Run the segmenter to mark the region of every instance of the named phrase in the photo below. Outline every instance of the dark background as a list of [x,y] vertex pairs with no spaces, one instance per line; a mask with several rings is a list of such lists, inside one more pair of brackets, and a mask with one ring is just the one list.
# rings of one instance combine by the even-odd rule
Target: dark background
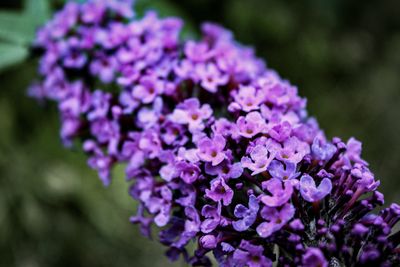
[[[128,219],[135,209],[135,204],[128,196],[122,168],[116,169],[113,184],[107,189],[103,188],[95,173],[85,166],[85,158],[81,151],[64,149],[58,138],[59,121],[54,105],[39,106],[35,101],[26,97],[26,89],[35,76],[36,62],[29,57],[27,47],[34,33],[34,28],[45,20],[62,1],[51,1],[51,9],[40,6],[45,0],[15,0],[0,0],[0,266],[155,266],[169,265],[162,255],[163,247],[140,236],[137,227],[130,225]],[[309,113],[317,118],[328,137],[339,136],[345,139],[354,136],[364,143],[364,158],[370,162],[371,168],[382,183],[381,189],[386,195],[387,202],[400,200],[400,133],[400,1],[314,0],[301,1],[231,0],[139,0],[138,6],[141,11],[151,6],[164,15],[180,15],[188,22],[187,30],[195,36],[200,22],[207,20],[216,21],[231,29],[240,42],[254,46],[259,56],[266,59],[269,66],[298,86],[301,95],[307,97]]]

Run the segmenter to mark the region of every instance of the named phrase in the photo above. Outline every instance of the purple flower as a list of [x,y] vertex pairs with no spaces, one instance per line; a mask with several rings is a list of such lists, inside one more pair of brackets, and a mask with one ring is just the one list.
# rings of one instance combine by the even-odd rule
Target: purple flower
[[370,171],[366,166],[357,163],[351,171],[351,175],[356,178],[357,178],[356,184],[358,187],[356,188],[360,191],[364,192],[368,192],[375,191],[379,185],[381,181],[376,181],[373,174]]
[[250,153],[250,157],[245,156],[241,159],[241,163],[244,168],[247,168],[251,170],[253,176],[263,172],[266,171],[270,163],[271,163],[275,156],[275,151],[270,147],[269,147],[262,145],[256,145],[252,150]]
[[366,161],[362,160],[360,156],[361,155],[362,147],[362,146],[361,142],[360,142],[354,138],[350,138],[347,143],[347,147],[346,156],[352,161],[356,163],[359,163],[364,165],[368,165],[368,163]]
[[100,23],[103,18],[106,8],[105,3],[99,2],[87,2],[89,3],[84,3],[81,8],[82,10],[82,21],[89,24],[93,23],[94,24]]
[[251,86],[241,86],[238,91],[233,91],[233,97],[235,101],[234,103],[230,104],[229,108],[230,110],[235,109],[240,109],[246,112],[249,112],[254,110],[258,110],[260,106],[263,102],[265,98],[265,96],[261,90],[257,90],[255,87]]
[[111,176],[110,176],[112,164],[113,164],[113,159],[109,156],[105,155],[101,149],[99,148],[95,142],[91,140],[87,140],[83,145],[84,151],[91,154],[90,158],[88,160],[88,165],[92,168],[98,171],[99,176],[104,185],[107,186],[110,184],[111,180]]
[[200,231],[200,226],[201,224],[200,217],[196,209],[192,206],[187,206],[189,207],[185,207],[185,214],[187,218],[187,219],[185,222],[185,232],[191,233],[194,234]]
[[100,118],[105,118],[109,111],[110,106],[111,94],[107,93],[103,93],[102,91],[97,90],[92,94],[91,103],[91,110],[88,114],[87,116],[89,120],[92,120]]
[[113,80],[115,76],[115,69],[117,65],[115,58],[113,57],[108,56],[104,55],[99,55],[99,57],[90,64],[90,70],[93,75],[97,75],[103,83],[111,83]]
[[213,166],[215,166],[221,163],[226,157],[224,150],[226,143],[225,139],[222,135],[216,135],[211,139],[207,137],[201,139],[198,144],[198,155],[200,159],[206,162],[210,162]]
[[235,208],[234,213],[235,217],[240,218],[242,218],[240,220],[232,222],[232,225],[234,229],[240,232],[247,230],[250,226],[252,226],[255,221],[256,220],[259,208],[258,200],[257,199],[254,195],[250,195],[249,197],[249,201],[248,208],[241,204],[238,204]]
[[142,128],[145,129],[150,128],[156,125],[157,125],[160,116],[163,108],[163,102],[161,98],[157,97],[154,101],[152,107],[145,107],[140,109],[137,114],[137,125]]
[[300,172],[296,172],[296,164],[289,162],[287,162],[283,163],[277,160],[273,160],[270,164],[268,168],[268,170],[272,177],[277,178],[284,182],[296,178],[300,175]]
[[162,94],[164,90],[164,83],[160,80],[154,77],[146,76],[140,80],[140,83],[134,87],[132,93],[133,97],[145,104],[147,104],[153,102],[156,97],[157,96]]
[[171,121],[180,124],[185,124],[189,125],[189,131],[193,132],[201,130],[204,128],[203,120],[210,118],[212,114],[212,110],[208,104],[205,104],[200,107],[200,103],[198,99],[194,98],[190,98],[192,99],[187,99],[182,103],[177,106],[173,112],[169,117]]
[[321,250],[318,248],[311,247],[307,249],[302,258],[302,263],[304,267],[328,267],[328,262],[325,257]]
[[197,82],[199,80],[198,79],[195,74],[195,64],[191,61],[186,59],[182,59],[184,60],[174,62],[173,65],[173,70],[177,77],[178,77],[182,80],[192,79],[192,80]]
[[157,188],[156,189],[156,193],[160,196],[151,196],[145,203],[146,207],[149,211],[150,213],[155,214],[154,221],[156,225],[160,227],[165,226],[168,222],[170,218],[171,204],[172,206],[171,200],[172,202],[172,193],[170,189],[166,186],[162,186]]
[[168,145],[181,145],[185,144],[188,140],[188,138],[184,133],[185,130],[183,126],[179,124],[174,123],[170,121],[166,121],[162,126],[161,131],[161,137],[162,141]]
[[149,217],[145,217],[143,216],[144,212],[144,208],[143,205],[139,205],[137,213],[137,215],[133,216],[130,217],[130,222],[136,224],[140,224],[140,230],[143,235],[149,238],[151,237],[151,230],[150,228],[153,221],[153,219]]
[[217,238],[213,235],[209,234],[210,235],[205,235],[201,237],[200,237],[199,241],[202,247],[208,249],[213,249],[217,247],[218,242]]
[[65,67],[70,68],[81,69],[86,64],[87,60],[87,56],[83,53],[78,50],[71,50],[66,56],[63,61]]
[[318,201],[322,199],[330,193],[332,189],[332,184],[329,178],[324,178],[321,182],[318,187],[317,187],[315,182],[313,178],[306,174],[301,177],[300,182],[300,191],[301,195],[306,201],[310,202],[314,202]]
[[266,125],[265,120],[264,120],[259,112],[250,112],[252,113],[248,113],[245,118],[243,116],[239,118],[236,124],[237,124],[238,130],[240,135],[246,138],[251,138],[258,134],[262,132],[266,129]]
[[151,159],[157,157],[161,151],[161,142],[159,138],[158,132],[157,132],[152,129],[148,129],[143,132],[140,137],[138,144],[138,148],[143,151],[147,153],[147,157]]
[[209,47],[207,43],[203,42],[197,43],[193,41],[188,41],[185,45],[184,49],[185,55],[188,59],[194,62],[205,62],[212,57],[213,53],[213,52]]
[[201,224],[201,231],[204,233],[209,233],[211,232],[217,227],[221,224],[224,224],[224,219],[221,215],[221,204],[219,203],[218,202],[217,207],[209,205],[204,205],[200,214],[206,218]]
[[277,158],[282,161],[287,162],[287,161],[295,164],[299,163],[304,157],[306,155],[310,153],[310,148],[308,144],[299,140],[299,139],[295,137],[292,137],[288,139],[283,143],[283,147],[277,154]]
[[233,259],[235,263],[239,266],[260,267],[272,267],[272,261],[268,258],[264,256],[263,252],[264,250],[262,246],[253,245],[249,242],[245,240],[242,240],[238,249],[235,250],[233,254]]
[[216,66],[212,63],[208,63],[206,64],[200,64],[196,66],[195,71],[195,72],[197,76],[200,81],[200,85],[206,90],[212,93],[216,93],[218,91],[218,87],[221,86],[226,85],[228,82],[229,78],[228,76],[221,73]]
[[73,145],[71,140],[78,135],[79,130],[81,127],[81,121],[76,117],[68,115],[63,115],[62,118],[62,122],[60,132],[60,136],[65,146],[69,146]]
[[132,112],[138,107],[140,102],[133,97],[130,91],[122,91],[119,97],[119,101],[121,106],[122,106],[124,115],[125,114],[128,114]]
[[295,212],[295,208],[290,204],[286,203],[285,205],[280,208],[264,207],[260,213],[262,218],[266,220],[266,222],[261,223],[256,229],[259,236],[265,238],[271,236],[274,232],[278,231],[287,223],[293,218]]
[[101,143],[108,143],[108,150],[109,154],[116,155],[118,151],[118,146],[120,139],[120,130],[119,125],[116,121],[112,121],[105,119],[98,119],[93,121],[91,125],[91,129],[90,129],[93,136]]
[[231,178],[235,179],[241,176],[243,172],[243,168],[241,163],[237,162],[238,163],[231,164],[226,158],[223,162],[216,166],[211,165],[213,164],[206,163],[205,166],[205,172],[210,175],[221,177],[227,180]]
[[268,130],[268,134],[277,141],[280,142],[282,142],[286,140],[290,137],[292,131],[292,127],[290,123],[286,121],[283,122],[275,125],[273,127]]
[[[147,12],[143,18],[135,18],[131,0],[89,0],[84,4],[69,4],[38,32],[34,45],[43,54],[39,60],[39,79],[29,91],[30,95],[42,101],[46,99],[56,102],[60,115],[62,141],[69,146],[81,140],[90,167],[96,170],[105,186],[111,182],[112,168],[119,163],[126,166],[126,179],[132,183],[128,192],[138,203],[138,211],[131,221],[140,225],[143,234],[149,236],[151,223],[164,228],[157,232],[161,243],[169,247],[167,254],[173,261],[181,257],[190,265],[211,266],[209,255],[213,255],[220,266],[272,266],[272,257],[278,266],[328,266],[328,262],[342,266],[399,266],[400,233],[393,230],[400,219],[400,206],[393,204],[376,215],[368,213],[384,203],[384,195],[376,191],[379,184],[361,156],[361,143],[352,138],[345,145],[338,137],[328,141],[315,119],[308,116],[304,99],[298,96],[297,88],[265,66],[264,61],[256,57],[253,49],[241,45],[234,40],[231,32],[213,24],[203,24],[200,41],[186,41],[180,39],[183,22],[178,18],[159,18],[155,12]],[[191,240],[197,246],[194,251],[186,248]]]
[[176,170],[179,174],[178,174],[185,183],[190,184],[191,184],[196,181],[200,174],[200,169],[197,165],[185,162],[186,161],[180,161],[182,162],[178,162],[175,166]]
[[293,192],[293,188],[291,184],[289,183],[283,183],[279,179],[275,178],[274,178],[262,183],[263,189],[266,190],[271,193],[271,196],[267,195],[262,195],[260,199],[266,206],[271,207],[276,207],[281,206],[288,202],[291,197]]
[[316,138],[315,136],[313,143],[311,147],[311,150],[316,159],[324,161],[326,161],[332,158],[337,149],[336,149],[335,145],[332,144],[323,139],[321,136],[317,136]]
[[226,206],[230,204],[232,200],[234,193],[232,189],[228,186],[223,178],[216,178],[211,181],[211,188],[204,191],[206,192],[205,196],[211,199],[216,202],[218,202],[222,200],[222,203]]
[[232,136],[232,138],[236,139],[237,132],[238,132],[236,124],[229,121],[225,118],[219,118],[221,119],[217,119],[212,126],[212,129],[215,134],[217,134],[221,135],[225,137]]

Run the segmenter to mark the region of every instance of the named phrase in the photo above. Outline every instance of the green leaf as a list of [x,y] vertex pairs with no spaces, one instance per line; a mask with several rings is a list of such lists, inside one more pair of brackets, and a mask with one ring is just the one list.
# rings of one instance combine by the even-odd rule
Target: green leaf
[[25,6],[24,15],[25,15],[30,18],[30,21],[33,22],[35,27],[40,25],[46,22],[50,17],[51,12],[50,5],[48,0],[25,0]]
[[33,40],[35,31],[35,25],[29,21],[28,17],[22,13],[14,12],[0,12],[0,39],[13,43],[21,45],[28,44]]
[[7,11],[0,12],[0,39],[12,43],[22,45],[29,45],[32,41],[34,39],[36,28],[48,20],[50,16],[50,8],[48,0],[25,0],[25,6],[23,12],[5,12]]
[[24,60],[28,55],[28,49],[24,47],[13,44],[4,43],[0,43],[0,71],[4,71],[3,70]]

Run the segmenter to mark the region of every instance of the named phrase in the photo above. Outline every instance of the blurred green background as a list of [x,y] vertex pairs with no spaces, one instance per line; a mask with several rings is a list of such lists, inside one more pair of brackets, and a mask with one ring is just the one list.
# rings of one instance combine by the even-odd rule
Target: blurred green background
[[[35,76],[36,61],[29,58],[27,47],[36,29],[64,0],[51,0],[48,7],[45,0],[0,0],[0,256],[0,266],[135,266],[152,267],[170,265],[162,255],[163,247],[140,236],[137,227],[130,225],[128,219],[136,207],[128,196],[122,168],[116,169],[114,183],[105,190],[94,173],[86,167],[85,158],[81,151],[64,149],[58,138],[59,121],[54,105],[39,106],[35,101],[26,97],[26,89]],[[139,0],[138,9],[154,8],[164,15],[178,15],[184,17],[191,32],[204,20],[216,21],[233,30],[239,42],[254,46],[259,56],[267,59],[268,65],[299,86],[300,95],[308,97],[309,114],[315,115],[328,136],[356,137],[364,143],[364,157],[370,162],[372,170],[382,182],[381,190],[386,194],[387,201],[400,201],[400,84],[400,1],[314,0],[299,1],[265,0]],[[173,266],[185,266],[179,262]]]

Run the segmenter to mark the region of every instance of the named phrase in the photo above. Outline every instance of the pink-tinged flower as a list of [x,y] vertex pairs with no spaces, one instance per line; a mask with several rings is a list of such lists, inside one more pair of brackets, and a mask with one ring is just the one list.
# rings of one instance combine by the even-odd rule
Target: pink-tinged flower
[[164,90],[164,83],[160,80],[154,77],[153,77],[148,76],[141,79],[139,85],[134,86],[132,93],[133,97],[145,104],[152,103],[157,96],[162,94]]
[[288,139],[291,135],[292,131],[292,127],[290,123],[286,121],[284,121],[282,122],[277,124],[268,129],[268,134],[277,141],[280,142],[282,142]]
[[184,60],[174,62],[173,65],[173,70],[177,77],[178,77],[182,80],[192,79],[192,80],[196,82],[198,81],[198,79],[195,74],[195,64],[191,61],[186,59],[182,59]]
[[238,130],[236,124],[233,122],[228,121],[226,118],[219,118],[221,119],[217,119],[212,126],[212,129],[215,134],[217,134],[221,135],[225,137],[232,136],[232,138],[237,139],[238,134]]
[[246,138],[251,138],[260,133],[264,132],[266,128],[266,124],[264,120],[259,112],[250,112],[252,113],[248,113],[245,117],[242,116],[238,119],[236,124],[240,135]]
[[100,23],[103,18],[104,15],[106,10],[106,4],[98,1],[96,2],[88,2],[83,4],[81,8],[82,9],[82,13],[81,17],[82,21],[89,24],[93,23],[94,24]]
[[295,164],[299,163],[304,157],[306,155],[310,153],[310,146],[306,143],[301,141],[296,137],[292,137],[288,139],[283,143],[283,147],[282,149],[278,151],[277,156],[276,154],[277,159],[281,160],[285,162],[291,162]]
[[234,212],[234,214],[236,218],[240,218],[240,220],[232,222],[232,225],[234,229],[240,232],[247,230],[250,226],[252,226],[255,221],[256,220],[259,208],[259,204],[257,199],[254,195],[250,195],[249,198],[248,208],[241,204],[236,205]]
[[276,207],[281,206],[287,203],[290,199],[292,195],[293,191],[293,187],[291,183],[284,183],[280,180],[276,178],[274,178],[262,183],[262,185],[263,189],[268,191],[271,195],[262,195],[260,199],[266,206],[272,207]]
[[212,114],[212,110],[208,104],[205,104],[201,106],[199,100],[196,98],[185,99],[187,100],[177,106],[173,112],[169,117],[170,121],[180,124],[184,124],[189,126],[189,129],[192,133],[198,131],[202,130],[204,127],[204,121],[210,118]]
[[274,232],[278,231],[288,222],[292,219],[295,213],[295,208],[290,204],[288,203],[280,208],[265,207],[260,211],[261,216],[265,221],[256,228],[258,235],[264,238],[271,236]]
[[359,163],[368,166],[368,163],[362,159],[361,160],[362,143],[354,138],[350,138],[347,143],[347,149],[345,153],[346,156],[352,161],[356,163]]
[[221,73],[216,66],[212,63],[211,63],[204,64],[200,64],[195,67],[195,72],[197,77],[200,82],[200,85],[206,90],[212,93],[216,93],[218,90],[218,86],[222,86],[227,84],[229,80],[229,76],[226,75]]
[[255,87],[251,86],[242,86],[237,90],[239,91],[233,91],[234,104],[238,105],[238,109],[240,109],[246,112],[248,112],[259,109],[261,104],[264,102],[265,98],[264,92],[261,90],[257,90]]
[[245,156],[241,160],[242,166],[243,168],[247,168],[251,170],[253,176],[263,172],[267,170],[270,164],[275,157],[276,152],[272,146],[266,145],[268,146],[262,145],[260,144],[255,146],[250,153],[250,157]]
[[302,196],[306,201],[310,202],[314,202],[318,201],[322,199],[330,193],[332,189],[332,184],[329,178],[326,178],[322,179],[321,183],[317,187],[315,182],[313,178],[306,174],[301,177],[300,182],[300,192]]
[[232,189],[228,186],[223,178],[215,178],[215,179],[211,181],[211,188],[205,190],[205,196],[211,199],[216,202],[222,201],[222,203],[226,206],[230,204],[232,200],[234,193]]
[[226,157],[226,153],[224,150],[226,143],[226,141],[224,137],[220,135],[216,135],[211,139],[207,137],[202,138],[198,143],[198,155],[201,160],[207,162],[211,162],[212,166],[215,166],[221,163]]
[[184,50],[185,56],[191,61],[196,63],[205,62],[210,59],[213,55],[213,51],[212,51],[207,43],[203,42],[195,43],[197,42],[192,41],[188,41],[185,45]]
[[260,82],[260,85],[263,91],[265,89],[266,101],[273,104],[277,106],[296,106],[301,107],[305,105],[305,101],[298,96],[297,91],[297,87],[293,86],[287,81],[282,80],[277,76],[271,76],[266,79]]

